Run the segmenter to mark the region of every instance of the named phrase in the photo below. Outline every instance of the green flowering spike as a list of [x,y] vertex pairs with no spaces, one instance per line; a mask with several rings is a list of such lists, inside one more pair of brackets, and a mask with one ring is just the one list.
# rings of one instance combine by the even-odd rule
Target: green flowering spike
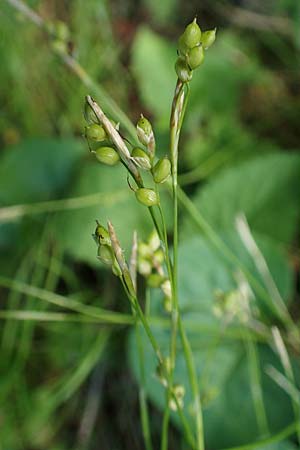
[[186,61],[181,58],[178,58],[175,65],[175,69],[178,77],[183,83],[185,83],[189,82],[192,78],[192,72],[188,66],[186,62]]
[[195,47],[190,50],[187,56],[187,62],[190,69],[193,70],[200,66],[203,63],[204,59],[204,51],[202,46],[200,45]]
[[145,170],[150,170],[151,168],[151,162],[148,154],[142,149],[138,147],[135,147],[132,151],[131,155],[133,159],[133,160],[137,166]]
[[147,285],[152,288],[159,288],[165,280],[166,278],[163,276],[157,273],[154,273],[150,275],[147,280]]
[[205,50],[212,46],[215,41],[216,37],[216,27],[215,29],[206,31],[202,35],[201,41],[203,46]]
[[185,30],[182,36],[182,44],[183,44],[190,49],[200,44],[201,38],[201,30],[197,23],[196,17],[185,29]]
[[169,159],[165,157],[165,158],[160,159],[156,164],[153,169],[153,178],[156,183],[163,183],[167,180],[171,173],[171,163]]
[[97,244],[99,244],[111,246],[111,241],[110,236],[108,230],[104,227],[97,221],[97,224],[95,232],[93,236]]
[[119,154],[117,152],[114,148],[106,146],[102,147],[100,147],[94,151],[96,157],[98,161],[102,163],[107,165],[112,166],[116,165],[120,160]]
[[139,202],[144,205],[148,207],[157,205],[159,203],[158,200],[157,196],[154,190],[152,189],[144,188],[140,188],[135,191],[135,193],[136,197]]
[[94,123],[86,127],[85,128],[85,135],[87,138],[92,140],[98,142],[104,141],[108,137],[105,130],[103,126],[95,123]]
[[145,118],[141,113],[141,116],[137,123],[136,130],[137,128],[137,135],[139,140],[143,145],[148,146],[150,142],[153,137],[153,132],[151,124],[147,118]]
[[110,246],[106,245],[99,245],[98,250],[97,256],[103,263],[107,265],[111,265],[113,264],[115,259],[113,253],[112,249]]

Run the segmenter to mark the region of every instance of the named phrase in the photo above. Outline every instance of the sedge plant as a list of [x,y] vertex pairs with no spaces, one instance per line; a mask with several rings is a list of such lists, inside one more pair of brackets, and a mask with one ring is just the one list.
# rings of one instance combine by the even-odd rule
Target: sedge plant
[[[129,264],[126,259],[112,222],[103,225],[100,217],[93,236],[98,248],[97,256],[105,264],[111,267],[112,272],[119,278],[130,304],[136,327],[137,346],[139,354],[142,385],[140,395],[140,403],[143,433],[146,450],[152,450],[150,422],[145,391],[143,384],[144,358],[140,336],[139,327],[143,327],[151,344],[157,359],[157,375],[165,388],[166,398],[162,424],[161,441],[161,450],[168,450],[168,431],[171,410],[176,411],[181,421],[187,443],[195,450],[204,450],[204,435],[200,395],[193,353],[181,318],[178,294],[178,146],[189,95],[189,84],[195,71],[203,64],[206,52],[215,41],[216,29],[202,32],[195,18],[185,29],[178,41],[178,55],[175,65],[177,80],[171,109],[170,126],[170,147],[169,154],[161,158],[156,157],[156,144],[155,135],[150,121],[141,114],[136,126],[136,132],[139,145],[132,147],[119,131],[119,125],[107,117],[97,102],[90,96],[86,97],[84,115],[86,122],[85,135],[90,151],[100,163],[111,166],[122,163],[128,174],[128,184],[138,202],[148,208],[154,227],[154,231],[146,242],[138,242],[134,234],[131,258]],[[147,289],[160,288],[163,292],[165,309],[170,315],[170,341],[168,354],[163,354],[152,332],[147,313],[147,305],[143,308],[137,291],[137,271],[146,279]],[[176,362],[177,336],[180,338],[194,403],[195,423],[191,425],[187,422],[183,413],[184,391],[183,380],[174,380],[174,370]],[[160,186],[171,179],[173,204],[173,242],[169,242],[167,233],[164,209],[160,199]],[[168,249],[172,243],[172,257]]]

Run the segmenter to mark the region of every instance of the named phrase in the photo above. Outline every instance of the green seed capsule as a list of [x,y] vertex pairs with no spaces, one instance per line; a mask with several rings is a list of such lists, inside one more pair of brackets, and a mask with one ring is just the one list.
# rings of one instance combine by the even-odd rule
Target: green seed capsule
[[207,49],[212,46],[215,41],[216,37],[216,27],[215,29],[206,31],[202,35],[201,41],[204,48],[205,49]]
[[100,142],[105,140],[106,138],[107,140],[107,135],[105,130],[102,125],[101,125],[94,123],[85,128],[85,133],[86,137],[97,142]]
[[66,42],[62,41],[58,39],[54,39],[51,43],[52,50],[55,52],[59,54],[62,54],[67,53],[67,46]]
[[193,70],[200,66],[203,63],[204,59],[204,51],[202,46],[200,45],[195,47],[190,50],[187,56],[187,61],[189,68]]
[[106,245],[99,245],[98,249],[98,253],[97,255],[100,260],[105,264],[108,265],[112,265],[114,262],[114,257],[111,246]]
[[156,230],[153,230],[150,234],[148,238],[148,242],[149,248],[150,248],[152,252],[154,252],[159,248],[161,244],[159,236]]
[[55,32],[56,36],[59,40],[64,41],[66,42],[70,37],[70,31],[68,28],[68,27],[65,22],[59,20],[54,23],[55,28]]
[[182,40],[185,45],[190,49],[200,44],[201,38],[201,30],[197,23],[196,18],[185,28],[185,30],[182,36]]
[[138,261],[138,270],[140,274],[146,277],[150,275],[152,270],[152,266],[150,262],[148,260],[141,258],[139,258]]
[[112,166],[116,165],[120,160],[119,154],[117,152],[114,148],[106,146],[102,147],[100,147],[94,151],[96,157],[98,161],[102,163],[107,165]]
[[143,258],[144,259],[148,259],[152,257],[152,251],[151,247],[147,244],[143,242],[140,242],[138,245],[138,253],[139,257]]
[[185,36],[181,35],[178,41],[178,50],[180,54],[184,59],[186,55],[189,50],[189,47],[187,47],[184,41],[184,37]]
[[148,119],[141,115],[140,119],[138,120],[136,128],[137,130],[137,135],[139,140],[143,145],[147,146],[152,138],[153,138],[153,133],[151,124]]
[[135,194],[138,201],[142,204],[148,207],[153,206],[158,204],[158,199],[156,194],[154,190],[146,188],[140,188],[136,190]]
[[156,183],[163,183],[167,180],[170,175],[171,171],[171,163],[169,159],[167,158],[161,158],[156,164],[153,169],[153,178]]
[[153,256],[154,261],[155,259],[155,263],[160,265],[164,262],[165,258],[165,255],[162,249],[158,249],[157,252],[156,250]]
[[99,244],[111,246],[111,241],[110,236],[108,230],[104,227],[97,221],[97,224],[94,235],[93,235],[97,244]]
[[175,65],[175,69],[178,77],[183,83],[189,82],[192,78],[192,72],[185,61],[181,58],[178,58]]
[[160,275],[156,273],[152,274],[147,278],[147,284],[149,287],[156,288],[160,287],[163,282],[165,281],[165,277]]
[[150,170],[151,168],[151,162],[149,157],[147,153],[142,149],[138,147],[135,147],[132,151],[131,155],[134,159],[134,161],[138,167],[140,167],[145,170]]

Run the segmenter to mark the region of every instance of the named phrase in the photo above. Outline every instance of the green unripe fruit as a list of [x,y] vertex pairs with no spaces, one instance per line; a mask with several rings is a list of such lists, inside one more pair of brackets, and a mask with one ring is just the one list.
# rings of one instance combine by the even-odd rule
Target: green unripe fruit
[[145,170],[150,170],[151,168],[151,162],[149,157],[147,153],[142,149],[138,147],[135,147],[132,151],[131,156],[133,157],[136,164],[138,166]]
[[100,147],[94,151],[96,157],[98,161],[102,163],[107,165],[112,166],[116,165],[120,160],[119,154],[117,152],[114,148],[106,146],[102,147]]
[[193,70],[200,66],[203,63],[204,59],[204,51],[202,46],[200,45],[191,49],[188,53],[187,57],[187,61],[189,68]]
[[153,230],[150,234],[148,238],[148,244],[152,252],[154,252],[159,248],[161,243],[160,240],[159,236],[156,230]]
[[93,140],[97,142],[100,142],[106,139],[107,137],[106,131],[105,130],[103,126],[95,123],[93,123],[85,128],[85,134],[87,138]]
[[144,258],[142,259],[147,259],[151,258],[152,254],[152,251],[150,246],[143,242],[140,242],[138,246],[138,253],[139,257]]
[[114,257],[111,246],[106,245],[99,245],[98,249],[98,253],[97,255],[100,260],[105,264],[108,265],[112,265],[114,262]]
[[156,250],[154,254],[154,258],[156,263],[161,264],[164,262],[165,257],[164,253],[162,249],[157,249],[159,250]]
[[200,44],[201,38],[201,30],[197,23],[195,18],[185,29],[185,30],[182,36],[182,42],[190,49]]
[[178,58],[175,65],[175,69],[178,77],[183,83],[189,82],[192,78],[192,72],[185,61],[181,58]]
[[150,262],[146,259],[140,258],[138,260],[138,270],[140,274],[146,277],[150,275],[152,270],[152,266]]
[[51,43],[52,50],[60,54],[66,53],[67,51],[67,44],[63,41],[58,39],[54,39]]
[[61,41],[65,41],[66,42],[70,37],[70,32],[65,22],[61,21],[57,20],[59,21],[46,21],[45,24],[46,30],[51,34],[53,38],[56,38]]
[[178,50],[181,56],[185,57],[185,56],[189,50],[189,47],[187,47],[184,41],[184,37],[185,36],[181,35],[178,41]]
[[165,281],[165,277],[159,274],[155,273],[150,275],[147,280],[147,284],[149,287],[156,288],[160,287],[163,282]]
[[167,158],[161,158],[156,164],[153,169],[153,178],[156,183],[163,183],[167,180],[170,175],[171,171],[171,163],[169,159]]
[[148,207],[153,206],[158,204],[158,199],[156,194],[154,190],[146,188],[140,188],[135,191],[135,193],[136,197],[139,202],[144,205]]
[[215,41],[216,37],[216,27],[215,29],[206,31],[202,35],[201,41],[204,48],[205,49],[207,49],[212,46]]
[[140,119],[138,120],[136,128],[137,130],[137,135],[139,140],[143,145],[147,146],[152,138],[153,138],[153,133],[151,124],[148,119],[141,115]]
[[149,158],[149,157],[147,153],[142,149],[138,147],[134,147],[136,148],[133,148],[131,155],[133,157],[141,157],[150,159]]
[[103,227],[100,223],[97,222],[96,231],[95,229],[94,237],[97,244],[99,244],[111,246],[111,241],[109,233],[107,229]]
[[59,20],[54,23],[54,29],[56,37],[60,40],[66,42],[70,37],[70,32],[65,22]]

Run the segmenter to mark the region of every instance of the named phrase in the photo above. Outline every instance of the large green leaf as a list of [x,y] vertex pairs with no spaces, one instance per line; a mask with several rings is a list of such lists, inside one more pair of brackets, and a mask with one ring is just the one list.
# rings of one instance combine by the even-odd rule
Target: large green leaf
[[[251,229],[286,243],[290,242],[295,233],[300,209],[299,197],[300,193],[300,180],[299,176],[300,164],[300,157],[296,154],[288,154],[278,153],[259,157],[226,170],[214,178],[203,188],[199,188],[193,199],[194,203],[209,223],[217,230],[232,229],[237,214],[243,212],[246,216]],[[185,223],[185,233],[196,232],[196,228],[186,218]]]
[[83,154],[84,148],[80,141],[73,139],[65,139],[61,140],[53,139],[30,139],[22,142],[16,146],[6,150],[0,162],[0,203],[7,205],[22,203],[28,203],[50,199],[57,194],[68,184],[70,175],[74,169],[74,165]]
[[132,50],[132,68],[138,82],[141,97],[146,107],[150,109],[152,113],[154,113],[162,128],[167,128],[168,124],[173,93],[176,81],[176,76],[174,67],[176,56],[175,46],[171,46],[166,40],[156,34],[147,27],[140,27],[136,35]]
[[157,23],[167,24],[172,18],[176,13],[178,2],[177,0],[165,0],[162,2],[159,0],[143,0],[143,2],[150,13],[154,22]]
[[137,202],[134,194],[128,187],[126,178],[127,173],[123,166],[110,167],[106,167],[96,162],[92,161],[83,166],[78,178],[74,181],[72,190],[69,195],[72,197],[83,196],[95,194],[99,193],[99,203],[94,205],[60,213],[57,219],[57,237],[65,249],[76,258],[96,265],[100,264],[96,257],[97,248],[91,236],[95,229],[95,220],[99,220],[102,224],[106,226],[108,219],[112,222],[116,229],[121,245],[128,249],[131,243],[133,230],[136,230],[141,237],[151,230],[151,219],[149,214],[147,208]]
[[[215,317],[212,310],[216,288],[227,293],[236,287],[235,274],[239,269],[239,265],[228,264],[204,239],[198,236],[180,245],[179,260],[180,264],[179,271],[180,304],[196,362],[199,377],[204,409],[204,423],[207,448],[222,448],[255,441],[259,435],[252,398],[249,366],[243,332],[238,332],[234,326],[224,327],[224,321]],[[292,420],[292,410],[289,397],[262,372],[264,398],[271,430],[276,432]],[[289,297],[292,286],[292,278],[290,269],[284,257],[273,243],[256,237],[276,283],[286,301]],[[143,336],[147,381],[146,386],[150,397],[162,410],[164,406],[163,388],[155,377],[156,358],[149,345],[147,336]],[[191,397],[183,353],[179,345],[174,381],[184,384],[186,390],[185,413],[192,424],[191,409]],[[230,233],[222,238],[257,280],[261,281],[237,235]],[[280,366],[275,356],[265,345],[259,343],[258,348],[261,371],[268,364]],[[153,326],[153,332],[165,355],[169,352],[169,331]],[[129,355],[134,373],[139,379],[139,369],[134,331],[129,339]],[[155,295],[152,304],[152,312],[163,314],[160,295]],[[172,416],[176,424],[180,425],[177,416]],[[259,298],[256,305],[260,305]]]

